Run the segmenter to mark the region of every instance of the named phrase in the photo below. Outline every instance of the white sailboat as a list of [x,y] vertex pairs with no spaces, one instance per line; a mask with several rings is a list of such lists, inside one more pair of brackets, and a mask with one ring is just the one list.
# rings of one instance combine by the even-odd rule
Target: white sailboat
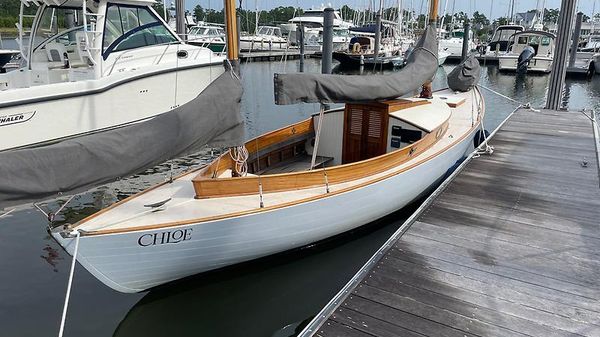
[[[448,32],[441,30],[441,37],[439,46],[440,50],[442,50],[449,53],[448,58],[456,58],[460,59],[462,57],[462,53],[464,36],[464,29],[453,29],[452,31]],[[476,45],[474,39],[473,32],[469,30],[468,41],[468,53],[476,49]]]
[[[21,24],[21,52],[25,64],[21,69],[0,75],[0,152],[23,147],[38,146],[74,137],[124,126],[143,121],[169,111],[190,101],[223,72],[223,57],[206,48],[185,44],[152,8],[153,0],[70,0],[57,2],[52,0],[36,1],[22,0],[22,6],[39,6],[27,40],[25,28]],[[177,89],[165,88],[164,83],[177,83]]]
[[[404,70],[390,75],[373,76],[366,81],[360,76],[304,74],[284,74],[275,76],[276,103],[283,104],[302,102],[348,102],[344,108],[319,113],[306,120],[263,135],[246,143],[244,148],[237,148],[225,153],[206,167],[186,173],[167,183],[161,184],[124,200],[77,223],[52,229],[51,234],[71,255],[78,246],[77,259],[86,269],[109,287],[122,292],[137,292],[180,278],[303,246],[358,227],[401,208],[422,195],[473,148],[473,139],[480,126],[485,107],[481,93],[475,88],[461,94],[448,90],[435,93],[431,98],[396,98],[419,87],[431,79],[437,70],[437,45],[435,29],[431,26],[420,40]],[[236,60],[234,48],[228,48],[229,58]],[[235,31],[234,21],[230,19],[228,32]],[[234,8],[234,0],[229,0],[227,8]]]

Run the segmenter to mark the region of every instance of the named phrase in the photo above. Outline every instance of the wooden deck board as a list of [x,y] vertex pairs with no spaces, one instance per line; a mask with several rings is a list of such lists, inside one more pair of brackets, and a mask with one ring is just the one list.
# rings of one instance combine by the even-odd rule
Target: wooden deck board
[[307,331],[301,336],[355,336],[344,331],[358,332],[360,336],[600,336],[600,192],[593,132],[590,120],[580,112],[559,112],[519,110],[499,131],[491,143],[495,148],[495,154],[473,159],[411,224],[410,228],[373,260],[365,266],[337,301],[325,308],[323,316],[310,324],[318,329]]

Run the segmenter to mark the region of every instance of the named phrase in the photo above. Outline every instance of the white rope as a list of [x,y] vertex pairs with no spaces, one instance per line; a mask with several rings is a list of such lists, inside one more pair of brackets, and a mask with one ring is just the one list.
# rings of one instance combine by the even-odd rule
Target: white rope
[[0,218],[6,217],[7,216],[11,213],[17,209],[11,209],[9,210],[4,213],[0,214]]
[[[474,155],[475,159],[483,154],[492,155],[494,151],[494,147],[489,145],[488,140],[488,135],[486,134],[486,130],[484,124],[484,120],[482,117],[480,123],[481,130],[481,134],[483,137],[484,141],[477,147],[476,152]],[[475,94],[474,89],[473,92],[473,101],[476,105],[476,109],[478,118],[480,118],[481,114],[481,106],[480,101]]]
[[72,283],[78,250],[80,236],[80,232],[76,230],[75,246],[74,250],[73,255],[68,283],[63,310],[60,328],[58,336],[61,337],[63,336],[64,329],[69,301]]
[[527,104],[520,102],[514,99],[500,93],[488,87],[478,84],[477,86],[485,89],[493,93],[510,101],[523,106],[526,106]]
[[232,148],[229,152],[231,157],[234,162],[234,166],[235,172],[241,176],[246,176],[248,171],[248,165],[247,161],[249,157],[249,153],[245,146],[240,146]]

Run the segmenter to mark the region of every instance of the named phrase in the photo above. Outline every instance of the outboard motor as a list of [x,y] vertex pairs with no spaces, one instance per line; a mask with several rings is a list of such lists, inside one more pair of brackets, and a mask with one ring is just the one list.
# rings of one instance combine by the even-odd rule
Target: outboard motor
[[527,73],[528,67],[531,61],[535,55],[535,49],[531,46],[527,46],[527,48],[526,46],[520,55],[519,55],[517,68],[517,72],[522,74]]

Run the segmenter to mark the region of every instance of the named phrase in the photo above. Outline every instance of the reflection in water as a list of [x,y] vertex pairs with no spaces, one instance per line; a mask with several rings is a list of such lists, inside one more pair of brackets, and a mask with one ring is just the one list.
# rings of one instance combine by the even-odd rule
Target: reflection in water
[[59,251],[49,245],[45,245],[47,246],[42,250],[44,251],[46,255],[40,255],[40,257],[46,261],[50,266],[52,266],[54,272],[58,272],[57,266],[58,264],[58,260],[63,260],[63,258],[59,255]]

